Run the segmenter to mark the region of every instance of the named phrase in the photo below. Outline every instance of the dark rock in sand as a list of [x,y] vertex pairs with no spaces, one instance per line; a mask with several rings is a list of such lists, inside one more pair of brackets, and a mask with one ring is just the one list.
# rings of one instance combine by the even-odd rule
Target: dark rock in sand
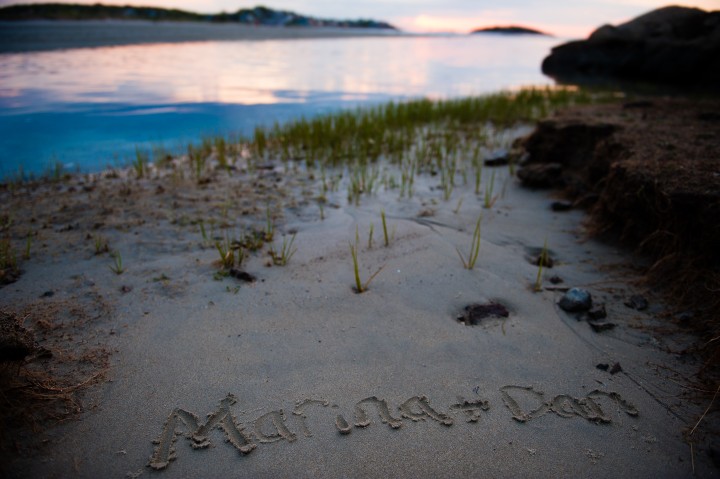
[[615,328],[617,324],[611,323],[597,323],[589,322],[591,323],[587,323],[590,325],[594,332],[599,333],[601,332],[610,330]]
[[647,300],[644,296],[640,295],[632,295],[629,300],[624,303],[629,308],[641,311],[648,308],[649,304]]
[[499,149],[489,154],[484,160],[484,165],[489,167],[504,166],[509,164],[510,160],[510,153],[505,149]]
[[505,306],[501,304],[493,302],[483,304],[471,304],[465,307],[462,313],[456,319],[466,325],[478,325],[483,319],[490,318],[505,318],[509,317],[509,312]]
[[239,280],[246,282],[251,282],[249,283],[255,282],[257,278],[253,275],[242,270],[235,268],[230,268],[229,275]]
[[596,306],[589,310],[587,314],[589,319],[595,321],[601,320],[606,318],[607,314],[606,309],[604,304]]
[[573,204],[569,202],[566,202],[556,201],[551,204],[551,210],[557,212],[562,212],[571,210],[573,208]]
[[592,301],[591,294],[586,290],[578,288],[572,288],[567,291],[558,303],[562,309],[568,312],[579,312],[588,311],[592,306]]
[[552,49],[552,53],[542,63],[542,72],[562,82],[579,82],[610,78],[626,80],[679,85],[700,85],[719,89],[720,82],[720,11],[707,12],[701,9],[672,6],[655,10],[618,26],[604,25],[593,32],[587,40],[569,42]]

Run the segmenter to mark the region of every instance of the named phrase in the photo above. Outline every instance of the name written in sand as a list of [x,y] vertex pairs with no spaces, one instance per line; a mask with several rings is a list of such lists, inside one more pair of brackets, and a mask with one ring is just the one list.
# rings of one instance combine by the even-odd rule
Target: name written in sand
[[[165,470],[177,456],[176,442],[179,436],[186,436],[192,449],[205,449],[212,445],[209,435],[212,430],[219,429],[225,437],[225,441],[244,455],[249,454],[260,444],[274,443],[280,441],[295,442],[299,436],[288,423],[288,417],[283,409],[274,410],[264,414],[254,420],[240,423],[230,409],[237,403],[237,398],[229,393],[219,404],[216,410],[207,415],[207,420],[202,424],[197,414],[178,408],[172,411],[164,424],[161,434],[154,442],[154,451],[148,466],[156,470]],[[503,403],[513,420],[523,423],[551,413],[561,418],[581,418],[597,424],[608,424],[612,422],[611,417],[606,411],[613,410],[633,417],[638,415],[638,409],[617,393],[595,390],[580,399],[563,393],[552,397],[529,386],[506,385],[498,389]],[[443,412],[432,406],[427,396],[413,396],[398,406],[395,416],[388,402],[375,396],[360,399],[354,406],[352,425],[343,414],[333,412],[329,416],[330,420],[334,414],[335,427],[340,435],[352,434],[353,428],[366,428],[372,424],[371,417],[375,414],[381,423],[393,429],[401,429],[404,419],[416,422],[430,420],[451,428],[458,416],[471,423],[477,423],[492,407],[487,399],[480,398],[469,400],[459,397],[456,403],[449,405],[447,412]],[[307,423],[307,412],[312,408],[338,410],[338,405],[331,405],[329,401],[316,399],[305,399],[296,403],[292,411],[297,430],[307,437],[313,436]],[[474,392],[479,396],[479,388]]]

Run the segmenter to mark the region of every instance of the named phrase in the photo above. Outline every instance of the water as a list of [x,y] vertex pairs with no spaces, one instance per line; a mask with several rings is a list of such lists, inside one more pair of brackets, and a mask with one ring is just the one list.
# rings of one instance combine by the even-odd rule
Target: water
[[559,40],[545,37],[477,35],[473,36],[316,39],[264,41],[234,41],[121,46],[0,55],[0,178],[19,173],[41,173],[59,161],[71,170],[96,171],[111,165],[125,164],[133,156],[136,148],[162,147],[179,151],[190,141],[198,141],[204,135],[249,135],[255,126],[355,106],[411,97],[450,98],[491,92],[521,86],[551,84],[540,72],[540,61]]

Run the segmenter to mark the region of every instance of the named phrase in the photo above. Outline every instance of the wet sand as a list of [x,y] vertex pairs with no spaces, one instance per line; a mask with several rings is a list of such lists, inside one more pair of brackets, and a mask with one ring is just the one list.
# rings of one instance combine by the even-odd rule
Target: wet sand
[[[111,353],[105,374],[89,385],[83,415],[40,435],[48,443],[14,459],[12,473],[26,477],[146,477],[230,476],[235,477],[685,477],[717,474],[709,456],[708,438],[695,433],[693,453],[685,437],[707,405],[693,401],[688,381],[700,364],[690,355],[679,354],[693,339],[658,320],[666,305],[649,291],[634,285],[633,256],[585,237],[582,211],[552,212],[553,195],[522,189],[506,167],[486,168],[482,183],[495,182],[494,204],[488,209],[470,184],[459,184],[448,201],[443,200],[438,177],[419,175],[413,197],[399,198],[398,189],[382,188],[356,205],[347,202],[347,171],[327,170],[326,176],[339,182],[322,209],[317,201],[320,173],[270,159],[259,168],[248,168],[241,155],[234,171],[216,170],[200,185],[180,166],[153,169],[141,180],[130,170],[68,179],[36,188],[2,192],[3,215],[13,215],[12,232],[35,230],[31,256],[17,282],[0,289],[0,309],[29,312],[24,324],[33,331],[42,328],[36,312],[64,304],[90,312],[81,322],[62,312],[40,318],[52,323],[42,331],[65,339],[66,347],[99,347]],[[297,250],[285,266],[273,265],[267,246],[246,258],[241,267],[254,281],[218,276],[218,253],[212,243],[250,231],[265,231],[270,210],[276,252],[293,233]],[[570,286],[590,290],[595,305],[604,304],[611,327],[596,331],[586,319],[559,309],[557,302]],[[508,312],[470,326],[458,320],[469,304],[501,303]],[[478,215],[482,214],[480,255],[473,270],[464,269],[457,250],[467,257]],[[359,272],[363,280],[382,268],[363,294],[355,293],[350,246],[358,233]],[[539,267],[534,262],[545,244],[554,264],[542,273],[542,290],[534,291]],[[647,298],[650,307],[640,312],[623,304],[635,294]],[[97,249],[97,237],[121,253],[123,273],[104,248]],[[380,216],[386,211],[389,242],[385,247]]]
[[306,27],[290,28],[185,22],[107,21],[24,21],[22,22],[0,22],[0,53],[21,53],[25,52],[154,43],[201,42],[205,41],[280,40],[381,36],[386,37],[406,35],[398,32],[375,29],[325,28]]

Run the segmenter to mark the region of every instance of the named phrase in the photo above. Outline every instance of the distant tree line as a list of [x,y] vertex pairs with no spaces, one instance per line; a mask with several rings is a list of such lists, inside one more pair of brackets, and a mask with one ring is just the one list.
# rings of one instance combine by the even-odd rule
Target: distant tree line
[[0,8],[0,20],[9,21],[36,20],[130,20],[207,22],[273,26],[304,26],[394,29],[396,28],[388,23],[369,19],[351,20],[341,20],[323,19],[301,15],[290,11],[281,11],[261,6],[250,9],[241,9],[234,13],[202,14],[176,9],[169,9],[150,7],[122,6],[114,6],[98,4],[90,5],[51,3],[44,4],[34,4],[16,5]]

